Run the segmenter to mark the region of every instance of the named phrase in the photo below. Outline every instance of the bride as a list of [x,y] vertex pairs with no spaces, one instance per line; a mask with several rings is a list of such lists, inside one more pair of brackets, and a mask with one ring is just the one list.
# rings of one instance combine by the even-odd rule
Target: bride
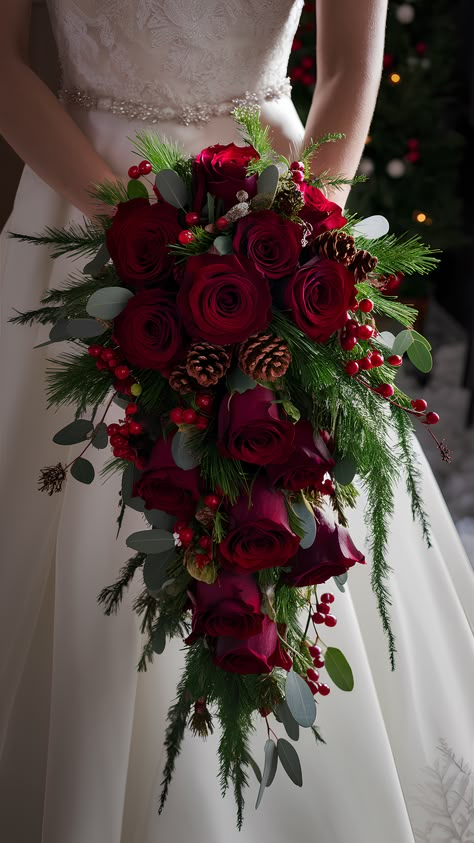
[[[91,184],[127,175],[135,131],[152,128],[193,154],[211,143],[239,142],[230,114],[235,98],[259,103],[276,148],[283,153],[329,131],[346,133],[344,142],[325,145],[316,158],[318,170],[354,175],[372,116],[381,73],[386,0],[320,0],[317,4],[318,81],[306,128],[301,126],[289,95],[286,67],[303,0],[48,0],[64,77],[60,103],[29,68],[26,59],[31,0],[3,0],[0,39],[0,131],[27,164],[2,241],[2,483],[1,695],[0,832],[8,843],[217,843],[315,839],[323,843],[450,843],[474,840],[473,784],[468,763],[474,734],[472,644],[468,620],[474,601],[471,572],[439,491],[421,452],[422,491],[432,526],[432,547],[428,550],[412,517],[405,488],[398,488],[389,551],[392,568],[393,623],[398,642],[398,667],[391,673],[367,570],[358,565],[345,594],[337,596],[333,643],[347,654],[357,681],[350,697],[336,690],[319,704],[318,719],[325,746],[303,737],[299,747],[306,787],[297,791],[279,774],[256,813],[251,793],[242,833],[235,831],[233,798],[221,799],[216,778],[216,735],[206,742],[187,736],[164,813],[157,816],[166,715],[183,659],[178,641],[143,674],[135,672],[141,645],[129,595],[117,618],[104,617],[95,599],[128,556],[123,536],[142,527],[141,516],[131,510],[119,540],[115,536],[117,490],[113,479],[89,489],[70,480],[62,496],[40,496],[35,489],[40,467],[59,460],[51,435],[71,419],[45,412],[43,375],[48,351],[32,347],[43,338],[7,323],[13,311],[31,309],[45,288],[56,286],[72,269],[66,260],[51,261],[47,253],[8,239],[7,231],[31,233],[96,214],[101,210],[86,191]],[[358,547],[365,543],[361,503],[351,516],[351,532]],[[253,752],[261,760],[264,733],[258,733]],[[332,197],[342,205],[347,198],[343,191]]]

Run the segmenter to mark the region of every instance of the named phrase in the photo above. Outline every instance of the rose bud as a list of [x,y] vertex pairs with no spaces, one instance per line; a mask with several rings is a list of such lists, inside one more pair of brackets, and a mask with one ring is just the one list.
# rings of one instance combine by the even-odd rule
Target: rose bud
[[244,640],[228,637],[217,638],[215,654],[212,661],[225,671],[243,674],[257,674],[270,673],[274,667],[281,667],[288,671],[292,668],[292,661],[287,652],[282,648],[278,633],[277,625],[265,615],[260,633]]
[[259,465],[265,465],[289,458],[292,451],[295,434],[295,426],[290,422],[280,418],[279,405],[275,403],[275,392],[258,384],[254,389],[224,397],[219,410],[217,443],[220,451],[228,457]]
[[291,571],[285,574],[283,580],[286,584],[298,587],[319,584],[325,582],[331,577],[343,574],[357,562],[364,562],[364,555],[356,549],[346,528],[340,526],[320,509],[316,509],[315,513],[317,524],[317,531],[315,541],[309,549],[299,549],[295,557],[290,563]]

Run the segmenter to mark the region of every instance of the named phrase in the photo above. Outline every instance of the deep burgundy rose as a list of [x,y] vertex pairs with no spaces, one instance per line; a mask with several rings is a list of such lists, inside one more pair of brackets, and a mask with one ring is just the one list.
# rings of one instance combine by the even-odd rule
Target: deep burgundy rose
[[315,512],[317,524],[317,531],[315,540],[312,547],[304,550],[300,548],[291,563],[292,570],[284,575],[283,580],[287,584],[298,587],[323,583],[331,577],[340,575],[344,573],[357,562],[363,563],[365,559],[363,554],[356,549],[346,528],[340,526],[330,518],[321,510],[317,509]]
[[191,336],[216,344],[227,345],[244,341],[253,333],[264,329],[271,320],[271,297],[268,284],[252,267],[244,269],[235,255],[219,255],[203,254],[188,259],[185,276],[177,297],[178,306],[182,314],[186,328]]
[[279,405],[275,403],[275,392],[258,384],[254,389],[248,390],[240,394],[225,395],[221,403],[218,420],[218,448],[225,456],[259,465],[278,462],[287,458],[291,454],[295,433],[295,427],[291,422],[280,419]]
[[297,491],[318,486],[326,473],[335,464],[327,447],[319,433],[315,435],[311,423],[305,420],[301,420],[294,426],[295,434],[293,449],[288,459],[278,464],[268,465],[267,473],[272,484],[291,491]]
[[165,202],[151,204],[147,198],[137,198],[119,204],[110,228],[106,231],[106,245],[121,280],[138,288],[166,281],[170,275],[175,259],[168,249],[168,245],[177,241],[179,233],[182,229],[178,221],[178,210]]
[[230,529],[225,539],[219,545],[221,564],[227,570],[238,572],[253,572],[266,568],[285,565],[296,553],[300,540],[290,529],[285,499],[281,492],[272,488],[267,479],[258,476],[252,485],[250,499],[245,494],[240,497],[230,511]]
[[245,190],[251,199],[257,192],[257,175],[246,176],[247,165],[252,161],[260,157],[256,150],[251,146],[240,147],[232,143],[226,145],[216,144],[201,151],[196,158],[193,166],[194,186],[194,209],[199,212],[206,200],[207,192],[224,202],[224,212],[238,202],[236,195],[238,191]]
[[291,311],[293,320],[306,335],[317,342],[325,342],[336,330],[344,325],[347,318],[347,311],[354,292],[354,278],[351,272],[339,263],[326,259],[313,258],[300,269],[289,281],[285,291],[285,304]]
[[299,226],[270,210],[249,214],[238,221],[233,242],[234,250],[244,258],[249,258],[261,274],[269,280],[280,279],[292,273],[297,266],[301,248],[302,231]]
[[225,671],[242,674],[257,674],[270,673],[274,667],[281,667],[288,671],[292,668],[292,661],[287,652],[282,648],[278,634],[277,625],[269,617],[265,616],[262,629],[260,633],[245,640],[241,640],[234,638],[217,638],[216,649],[212,662]]
[[143,368],[160,370],[165,375],[169,374],[172,364],[183,354],[184,328],[173,295],[156,288],[140,291],[130,298],[121,314],[114,320],[114,333],[122,351],[130,364]]
[[325,231],[343,227],[347,222],[346,218],[342,215],[342,210],[339,205],[327,199],[319,189],[310,185],[304,184],[302,188],[305,204],[299,215],[303,220],[309,223],[312,227],[311,240]]
[[200,474],[198,468],[184,470],[175,465],[171,450],[172,436],[166,440],[160,439],[155,443],[148,462],[141,477],[135,484],[133,490],[133,496],[141,497],[145,502],[147,509],[158,509],[187,522],[194,515],[197,503],[200,497],[199,480]]
[[196,640],[199,636],[206,635],[215,637],[230,636],[240,639],[246,639],[261,632],[264,616],[260,610],[262,597],[254,576],[250,574],[234,574],[221,569],[215,583],[211,584],[196,581],[193,598],[192,634],[186,643]]

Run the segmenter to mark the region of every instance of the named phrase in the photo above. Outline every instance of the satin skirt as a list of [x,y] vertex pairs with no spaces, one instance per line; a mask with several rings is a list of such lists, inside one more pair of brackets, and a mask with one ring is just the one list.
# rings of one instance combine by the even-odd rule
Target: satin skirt
[[[80,219],[80,215],[25,167],[13,210],[1,239],[2,320],[0,364],[2,368],[1,439],[2,502],[0,507],[2,572],[0,599],[0,834],[7,843],[183,843],[249,843],[317,840],[323,843],[450,843],[474,839],[472,760],[474,740],[473,579],[469,563],[428,464],[419,449],[423,496],[431,522],[433,546],[428,549],[412,516],[403,482],[398,489],[389,545],[393,625],[398,645],[397,670],[390,670],[386,643],[370,587],[368,565],[351,570],[346,594],[336,592],[334,610],[339,622],[325,637],[346,654],[355,674],[355,689],[350,695],[335,688],[318,704],[318,724],[326,745],[316,744],[311,733],[303,730],[298,745],[305,785],[297,790],[281,769],[256,813],[257,782],[251,781],[242,833],[236,830],[232,795],[221,798],[217,781],[216,734],[205,741],[187,735],[164,813],[158,817],[157,807],[164,756],[163,743],[166,717],[183,661],[183,644],[172,642],[144,675],[136,672],[141,644],[137,620],[130,606],[141,582],[133,584],[117,616],[106,618],[95,600],[100,589],[114,580],[127,555],[125,536],[144,526],[140,514],[129,511],[117,539],[118,481],[113,477],[87,487],[69,479],[62,494],[50,498],[36,490],[39,468],[66,459],[66,450],[50,442],[55,432],[72,419],[68,409],[45,412],[44,371],[54,347],[32,348],[46,338],[46,329],[18,327],[7,323],[14,311],[35,308],[44,289],[58,285],[68,273],[81,269],[85,261],[51,260],[46,250],[8,239],[7,231],[32,233]],[[72,112],[79,125],[116,172],[123,175],[134,160],[128,138],[145,127],[102,112]],[[238,140],[232,120],[218,118],[199,128],[167,124],[153,128],[195,153],[210,143]],[[303,130],[289,99],[265,104],[263,117],[288,144],[299,145]],[[366,544],[362,495],[349,521],[354,542],[362,549]],[[262,763],[265,732],[258,723],[252,748],[254,757]],[[91,455],[99,472],[105,452]]]

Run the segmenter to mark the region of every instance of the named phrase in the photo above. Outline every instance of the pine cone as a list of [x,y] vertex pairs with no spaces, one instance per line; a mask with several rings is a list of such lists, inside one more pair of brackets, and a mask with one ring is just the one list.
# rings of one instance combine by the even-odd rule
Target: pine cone
[[224,376],[229,367],[231,358],[229,353],[224,347],[203,342],[194,342],[190,347],[186,363],[186,368],[188,375],[195,379],[200,387],[207,387],[217,384],[218,380]]
[[298,186],[292,181],[290,177],[280,179],[278,189],[272,206],[274,210],[283,214],[289,217],[297,217],[304,205],[304,198],[302,193]]
[[268,332],[261,332],[253,335],[240,346],[239,353],[239,364],[244,373],[255,380],[273,382],[285,374],[291,361],[291,355],[287,343],[280,338],[275,336]]
[[336,229],[331,231],[326,231],[314,239],[312,244],[320,256],[328,258],[348,267],[355,258],[357,253],[354,238],[345,232]]
[[195,379],[188,374],[185,364],[178,364],[169,377],[169,383],[172,389],[183,395],[198,391],[199,386]]
[[348,267],[353,274],[356,282],[360,282],[366,279],[370,272],[374,270],[378,263],[378,259],[365,250],[359,250],[356,254],[353,260]]
[[205,528],[211,528],[213,527],[216,515],[215,510],[212,510],[209,506],[205,506],[199,510],[195,514],[195,519],[201,523]]

